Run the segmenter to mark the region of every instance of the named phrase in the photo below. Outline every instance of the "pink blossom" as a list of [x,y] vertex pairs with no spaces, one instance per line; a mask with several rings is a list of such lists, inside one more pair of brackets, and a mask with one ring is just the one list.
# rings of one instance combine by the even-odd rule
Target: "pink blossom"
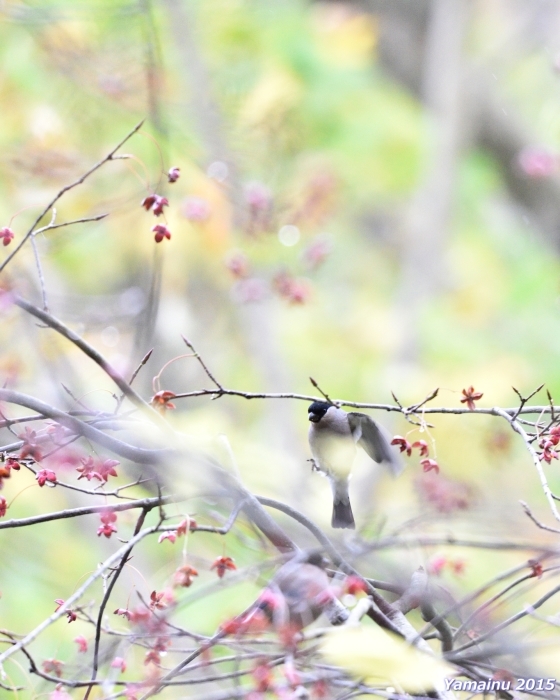
[[201,222],[205,221],[210,217],[211,209],[209,202],[203,198],[191,196],[185,199],[182,205],[182,213],[189,221],[196,222]]
[[518,154],[518,162],[520,167],[527,176],[531,178],[538,179],[546,178],[555,174],[558,170],[558,156],[543,147],[536,147],[532,146],[524,149]]

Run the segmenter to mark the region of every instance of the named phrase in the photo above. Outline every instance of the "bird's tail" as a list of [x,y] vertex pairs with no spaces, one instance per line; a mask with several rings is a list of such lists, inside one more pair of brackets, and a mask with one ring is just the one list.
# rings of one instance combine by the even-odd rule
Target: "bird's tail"
[[355,521],[350,503],[349,490],[349,478],[339,478],[331,477],[330,479],[333,496],[333,509],[331,523],[332,527],[338,529],[355,529]]
[[333,500],[333,509],[331,523],[331,527],[338,529],[355,529],[355,523],[350,501],[343,502],[342,500]]

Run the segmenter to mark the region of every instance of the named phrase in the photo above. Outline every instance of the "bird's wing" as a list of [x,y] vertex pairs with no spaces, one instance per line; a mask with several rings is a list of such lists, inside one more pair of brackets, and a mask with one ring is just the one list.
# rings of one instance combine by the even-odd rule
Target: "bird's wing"
[[375,421],[365,414],[357,412],[349,412],[348,419],[352,434],[358,443],[364,450],[375,462],[387,464],[395,475],[399,474],[402,470],[403,466],[399,455],[396,449],[391,446],[389,433],[382,426],[378,425]]

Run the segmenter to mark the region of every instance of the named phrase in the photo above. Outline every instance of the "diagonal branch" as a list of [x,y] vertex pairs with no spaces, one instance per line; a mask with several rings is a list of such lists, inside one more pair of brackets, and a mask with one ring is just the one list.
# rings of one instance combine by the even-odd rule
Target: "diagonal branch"
[[83,183],[87,178],[101,167],[107,162],[113,160],[116,153],[133,135],[139,131],[145,121],[142,120],[120,141],[118,145],[114,148],[101,160],[93,166],[82,176],[72,183],[62,188],[46,206],[37,217],[21,241],[0,265],[0,274],[30,238],[34,235],[36,227],[41,220],[65,193]]
[[32,642],[46,629],[64,615],[81,598],[91,585],[127,553],[134,546],[147,536],[157,531],[159,526],[153,526],[143,530],[133,537],[103,562],[95,572],[52,614],[35,628],[16,643],[0,654],[0,665],[6,660],[18,651]]
[[140,396],[106,359],[92,346],[88,344],[85,340],[52,315],[40,309],[17,295],[13,294],[11,298],[14,304],[40,320],[48,326],[69,340],[96,363],[114,382],[128,399],[161,428],[168,432],[171,428],[161,415]]
[[500,415],[511,425],[512,429],[520,435],[524,442],[527,449],[530,454],[540,480],[543,491],[548,502],[553,515],[556,520],[560,522],[560,516],[551,490],[539,457],[532,445],[530,438],[517,420],[502,409],[495,407],[494,410],[496,415]]

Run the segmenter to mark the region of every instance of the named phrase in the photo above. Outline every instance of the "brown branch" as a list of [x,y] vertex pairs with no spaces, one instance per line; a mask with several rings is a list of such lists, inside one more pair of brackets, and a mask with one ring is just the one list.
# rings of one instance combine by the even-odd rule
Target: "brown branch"
[[[415,631],[399,610],[385,600],[372,585],[368,585],[368,593],[372,598],[375,606],[370,607],[367,613],[369,617],[380,626],[406,638],[416,637]],[[262,497],[257,497],[261,503],[285,513],[307,528],[317,539],[338,568],[348,575],[353,575],[367,582],[340,554],[323,532],[311,521],[293,508],[274,499]]]
[[536,389],[527,396],[523,397],[519,391],[514,387],[512,386],[513,391],[516,393],[520,400],[520,404],[518,409],[516,413],[512,417],[513,420],[517,419],[519,414],[529,400],[539,392],[544,386],[544,382]]
[[439,536],[422,536],[401,538],[392,536],[384,538],[372,543],[368,544],[366,549],[372,551],[376,551],[384,549],[408,549],[412,546],[425,547],[447,545],[466,548],[500,550],[511,550],[530,551],[546,553],[550,553],[553,548],[536,544],[530,541],[486,540],[482,541],[457,538],[452,535],[443,535]]
[[[131,386],[138,374],[142,368],[149,360],[153,352],[153,348],[146,353],[137,366],[133,372],[127,386],[131,387]],[[125,397],[124,392],[119,398],[115,410],[115,414],[117,414],[123,401]]]
[[81,184],[92,174],[109,161],[114,160],[113,156],[142,126],[145,120],[142,120],[121,140],[117,146],[113,149],[101,160],[94,165],[82,176],[72,183],[62,188],[46,206],[37,217],[32,225],[23,238],[7,257],[0,265],[0,274],[24,245],[34,234],[36,227],[41,220],[64,194],[75,187]]
[[[127,562],[133,549],[134,545],[131,544],[129,548],[124,552],[117,566],[113,571],[99,608],[95,629],[95,634],[91,681],[95,681],[97,677],[99,661],[99,650],[101,638],[103,615],[115,585]],[[141,513],[137,520],[133,535],[133,537],[138,535],[145,521],[146,516],[153,507],[161,506],[161,498],[152,506],[143,508]],[[88,699],[92,689],[91,684],[85,693],[84,700]]]
[[497,625],[487,632],[479,636],[475,639],[454,650],[454,651],[448,658],[453,661],[457,656],[460,660],[460,654],[466,650],[477,645],[501,631],[520,619],[530,614],[531,611],[540,608],[546,602],[555,595],[560,592],[560,585],[558,585],[544,595],[531,605]]
[[535,450],[532,446],[530,437],[515,418],[504,411],[503,409],[495,408],[496,415],[500,415],[508,421],[514,431],[518,433],[524,441],[526,448],[530,454],[540,480],[543,491],[548,502],[554,518],[560,522],[560,516],[552,492],[550,488],[539,457]]
[[313,377],[309,377],[309,380],[312,385],[319,391],[327,402],[333,404],[331,405],[336,405],[336,403],[332,401],[327,393],[322,390],[317,382]]
[[0,402],[12,403],[23,406],[55,421],[68,428],[77,434],[81,435],[95,443],[103,446],[112,452],[139,464],[158,465],[163,459],[178,455],[175,451],[168,449],[148,449],[136,447],[108,435],[89,424],[84,422],[69,414],[53,407],[33,397],[7,389],[0,389]]
[[166,496],[164,497],[156,497],[141,499],[122,504],[117,504],[82,507],[62,510],[51,513],[18,519],[4,520],[0,521],[0,529],[7,529],[25,527],[41,523],[93,514],[102,513],[109,511],[114,512],[121,512],[141,508],[148,511],[157,506],[168,503],[175,503],[185,499],[175,496]]
[[52,315],[40,309],[17,295],[12,294],[11,299],[13,303],[38,319],[70,341],[95,362],[113,381],[127,398],[156,424],[167,432],[171,431],[170,427],[163,417],[151,406],[145,401],[101,354],[81,337]]
[[[194,356],[198,361],[202,367],[204,371],[208,377],[216,386],[220,392],[224,389],[220,382],[216,379],[192,344],[185,336],[181,335],[181,337],[187,346],[192,352]],[[216,396],[213,398],[217,398],[220,396]]]
[[8,649],[0,654],[0,664],[37,638],[41,633],[65,614],[83,595],[90,586],[118,561],[128,549],[136,544],[149,535],[157,532],[158,526],[152,526],[141,531],[104,561],[68,599],[53,613],[50,616]]
[[[504,596],[509,592],[524,582],[531,579],[535,579],[535,574],[531,572],[520,577],[505,587],[476,608],[461,624],[454,633],[454,638],[458,639],[459,637],[467,627],[469,623],[495,602]],[[552,567],[543,571],[543,573],[552,570],[557,570],[557,567]]]
[[544,524],[537,519],[532,512],[529,507],[524,501],[519,501],[526,515],[541,529],[558,534],[560,534],[560,529],[553,528]]
[[[450,614],[460,609],[486,592],[498,583],[509,578],[527,567],[526,562],[501,573],[474,591],[468,594],[458,601],[454,603],[436,616],[427,621],[427,625],[420,630],[419,636],[425,637],[429,630],[442,620],[446,619]],[[549,552],[543,559],[547,556],[553,556]]]
[[[259,392],[252,392],[230,389],[223,387],[219,389],[203,389],[175,394],[174,399],[189,398],[204,396],[233,396],[251,400],[267,400],[290,399],[308,402],[321,401],[326,397],[288,392],[275,393]],[[482,415],[501,416],[503,412],[511,416],[515,415],[519,407],[507,407],[502,409],[494,408],[476,408],[472,410],[465,407],[424,407],[421,413],[428,414],[455,415]],[[389,404],[357,402],[344,399],[328,399],[334,405],[401,413],[405,415],[415,410],[415,406],[409,407],[404,407],[395,399],[398,405]],[[519,414],[551,414],[553,410],[550,405],[544,406],[525,406]]]

